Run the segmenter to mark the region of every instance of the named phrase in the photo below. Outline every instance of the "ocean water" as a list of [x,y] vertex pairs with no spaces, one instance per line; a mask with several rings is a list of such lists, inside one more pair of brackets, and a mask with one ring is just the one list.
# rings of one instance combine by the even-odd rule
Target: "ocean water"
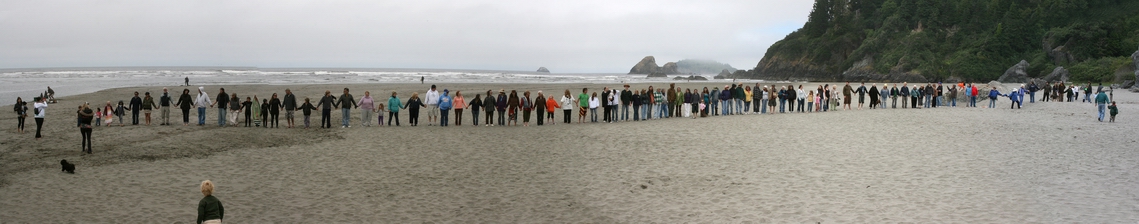
[[[510,71],[421,69],[321,68],[261,68],[239,67],[124,67],[120,68],[55,68],[33,69],[0,69],[0,98],[14,104],[16,97],[22,97],[27,101],[43,93],[50,86],[56,93],[56,98],[99,91],[104,89],[137,86],[173,87],[183,85],[185,78],[189,78],[192,86],[250,84],[284,85],[293,84],[374,83],[418,83],[422,77],[429,83],[638,83],[673,82],[672,78],[648,78],[644,75],[628,75],[621,73],[591,73],[575,74]],[[714,75],[702,75],[710,79]],[[719,82],[715,80],[706,82]]]

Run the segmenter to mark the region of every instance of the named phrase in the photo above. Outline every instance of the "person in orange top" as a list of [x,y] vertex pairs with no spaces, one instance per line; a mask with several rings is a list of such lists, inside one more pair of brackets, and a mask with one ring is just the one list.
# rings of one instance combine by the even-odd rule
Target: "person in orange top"
[[[561,106],[559,105],[557,100],[555,100],[555,97],[550,97],[546,99],[546,103],[547,121],[549,124],[554,125],[557,123],[554,119],[554,111],[559,108],[561,108]],[[538,118],[541,119],[541,117]]]
[[465,100],[460,91],[456,91],[455,97],[452,99],[455,116],[455,120],[454,122],[456,126],[461,126],[462,120],[462,114],[463,110],[468,106]]

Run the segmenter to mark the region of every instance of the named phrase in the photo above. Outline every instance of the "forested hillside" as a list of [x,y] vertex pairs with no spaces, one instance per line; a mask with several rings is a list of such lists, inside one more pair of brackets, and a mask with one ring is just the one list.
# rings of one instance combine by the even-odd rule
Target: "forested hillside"
[[771,46],[754,70],[735,72],[735,77],[777,80],[844,81],[927,81],[960,80],[985,82],[996,79],[1010,67],[1022,60],[1030,62],[1027,72],[1030,77],[1042,77],[1060,65],[1071,71],[1073,81],[1121,82],[1125,79],[1135,79],[1131,71],[1135,70],[1129,58],[1139,47],[1139,1],[1131,0],[817,0],[806,25]]

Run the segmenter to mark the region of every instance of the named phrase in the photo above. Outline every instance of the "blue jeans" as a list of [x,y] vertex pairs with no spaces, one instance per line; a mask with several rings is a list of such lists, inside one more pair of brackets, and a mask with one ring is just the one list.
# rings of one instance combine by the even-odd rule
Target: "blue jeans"
[[767,112],[768,101],[769,102],[767,99],[762,99],[760,102],[761,113],[764,114],[768,113]]
[[970,96],[970,101],[969,106],[972,107],[976,107],[976,97],[974,96]]
[[648,120],[651,115],[651,106],[647,104],[643,105],[642,106],[642,114],[637,115],[640,116],[641,116],[642,120]]
[[657,114],[656,118],[660,119],[663,118],[664,118],[664,114],[665,112],[666,114],[668,105],[663,103],[662,104],[658,104],[659,108],[657,112]]
[[1098,104],[1098,120],[1102,122],[1104,118],[1105,114],[1105,112],[1106,104]]
[[1090,103],[1094,103],[1094,102],[1091,98],[1091,93],[1086,93],[1084,99],[1080,102],[1085,102],[1085,101]]
[[593,122],[597,122],[597,108],[591,108],[589,109],[590,113],[590,121]]
[[780,99],[779,104],[779,113],[785,113],[786,99]]
[[1031,92],[1029,93],[1030,99],[1030,103],[1034,103],[1035,101],[1035,92]]
[[[620,120],[624,121],[629,119],[629,109],[630,105],[626,104],[622,104],[624,105],[621,105],[622,111],[622,115]],[[634,113],[635,115],[636,108],[634,108]]]
[[989,108],[995,108],[996,103],[996,99],[994,98],[990,98],[990,101]]
[[957,99],[958,98],[954,98],[950,100],[951,107],[956,107]]
[[[198,110],[198,116],[199,120],[198,125],[203,125],[205,124],[206,116],[206,108],[202,107],[199,107]],[[120,123],[121,121],[121,116],[120,118]]]
[[927,95],[926,97],[925,95],[925,99],[924,106],[926,108],[930,108],[932,103],[932,95]]
[[726,115],[730,113],[731,112],[730,101],[728,100],[725,100],[721,101],[721,115]]
[[734,113],[739,114],[744,111],[743,110],[742,106],[743,104],[743,100],[741,99],[735,99],[735,108],[733,111]]
[[218,125],[220,126],[224,126],[226,121],[226,109],[219,108],[218,111]]
[[449,110],[440,109],[440,116],[439,116],[441,124],[440,126],[448,126]]
[[[635,121],[639,121],[640,119],[640,110],[641,106],[634,106],[633,109],[633,120]],[[629,107],[627,106],[623,106],[623,109],[627,109]],[[627,115],[626,113],[625,115]],[[626,117],[627,119],[627,116]]]
[[341,108],[342,112],[342,126],[346,127],[349,126],[350,122],[350,117],[351,119],[350,113],[350,109],[348,108]]
[[[479,113],[480,111],[476,109],[477,110],[472,110],[473,125],[476,126],[480,125],[479,124]],[[538,118],[541,119],[546,119],[544,118]]]

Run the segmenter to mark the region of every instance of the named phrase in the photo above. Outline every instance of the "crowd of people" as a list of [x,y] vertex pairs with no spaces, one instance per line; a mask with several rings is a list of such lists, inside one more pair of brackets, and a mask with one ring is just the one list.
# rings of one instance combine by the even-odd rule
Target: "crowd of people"
[[[186,88],[177,96],[172,96],[165,87],[156,100],[150,92],[135,92],[129,101],[108,102],[100,108],[85,103],[77,109],[77,124],[83,137],[83,152],[91,153],[90,137],[93,126],[114,125],[123,126],[129,111],[131,125],[152,125],[152,110],[159,110],[158,125],[171,125],[170,116],[172,107],[181,111],[183,127],[190,125],[191,109],[196,109],[198,126],[207,125],[207,108],[217,108],[217,126],[279,128],[280,113],[284,112],[286,128],[311,128],[310,118],[319,110],[320,128],[332,128],[332,110],[341,110],[339,127],[348,129],[353,123],[352,110],[360,110],[359,123],[364,126],[401,126],[400,111],[406,110],[408,126],[419,126],[421,110],[426,110],[427,126],[462,126],[465,110],[470,112],[470,124],[476,126],[518,126],[521,116],[521,126],[529,126],[532,120],[539,126],[557,124],[555,113],[561,109],[564,124],[574,123],[572,113],[577,110],[576,123],[639,121],[673,118],[690,118],[752,114],[807,113],[858,109],[914,108],[956,107],[960,100],[968,107],[977,107],[977,101],[989,100],[988,108],[996,108],[998,98],[1008,98],[1012,109],[1019,109],[1026,99],[1035,104],[1037,92],[1043,92],[1042,101],[1077,102],[1081,89],[1085,95],[1083,101],[1098,104],[1100,122],[1104,119],[1105,109],[1110,111],[1112,123],[1118,109],[1100,85],[1093,99],[1091,83],[1085,86],[1046,83],[1041,87],[1032,83],[1004,92],[995,87],[984,88],[975,84],[960,83],[956,84],[929,83],[911,86],[907,83],[859,85],[855,87],[848,82],[843,86],[824,84],[812,89],[803,85],[746,85],[742,83],[696,89],[681,89],[670,83],[667,87],[648,87],[634,90],[627,84],[621,89],[604,87],[599,93],[584,87],[578,95],[567,89],[559,96],[538,91],[490,90],[475,94],[469,101],[461,91],[440,90],[433,84],[421,97],[418,92],[411,93],[410,98],[402,99],[394,90],[386,101],[374,99],[369,91],[364,92],[363,97],[355,98],[346,87],[338,97],[326,90],[320,99],[299,98],[286,88],[282,98],[276,93],[265,99],[247,95],[243,102],[236,93],[227,93],[223,87],[218,90],[216,97],[211,97],[204,87],[198,87],[195,96]],[[32,108],[37,126],[36,139],[40,138],[47,102],[47,97],[37,97]],[[22,133],[29,107],[21,98],[17,98],[18,132]]]

